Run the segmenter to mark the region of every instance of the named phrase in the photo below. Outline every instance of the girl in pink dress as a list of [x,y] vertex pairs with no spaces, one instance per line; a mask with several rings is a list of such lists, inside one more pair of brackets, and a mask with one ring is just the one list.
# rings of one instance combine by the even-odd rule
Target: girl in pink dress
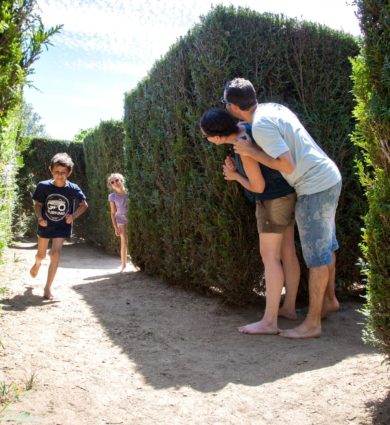
[[111,216],[116,236],[120,237],[121,243],[121,273],[126,272],[127,260],[127,220],[128,198],[127,191],[124,185],[124,177],[118,173],[112,173],[107,180],[107,186],[113,191],[108,195],[108,200],[110,204]]

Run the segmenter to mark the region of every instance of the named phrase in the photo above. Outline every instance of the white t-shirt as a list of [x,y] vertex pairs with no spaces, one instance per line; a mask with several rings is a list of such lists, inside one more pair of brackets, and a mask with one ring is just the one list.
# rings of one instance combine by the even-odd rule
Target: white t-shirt
[[263,103],[258,105],[253,117],[252,130],[253,136],[257,144],[272,158],[276,158],[289,150],[293,158],[295,165],[295,170],[290,174],[281,173],[287,181],[296,191],[298,196],[311,194],[320,192],[333,186],[341,180],[341,175],[336,165],[322,150],[316,143],[293,112],[282,105],[274,103]]

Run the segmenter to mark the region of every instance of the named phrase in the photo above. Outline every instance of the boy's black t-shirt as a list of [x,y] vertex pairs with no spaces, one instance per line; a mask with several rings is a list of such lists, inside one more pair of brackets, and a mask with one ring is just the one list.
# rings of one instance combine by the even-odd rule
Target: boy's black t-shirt
[[38,236],[45,238],[67,238],[71,236],[72,224],[67,224],[65,219],[67,215],[73,214],[76,208],[76,204],[86,199],[86,197],[77,184],[67,181],[64,187],[58,187],[53,184],[53,179],[39,182],[32,196],[33,200],[42,203],[42,218],[48,221],[48,227],[43,227],[38,224]]
[[[283,177],[279,171],[270,168],[264,165],[259,163],[259,165],[265,181],[265,189],[263,193],[257,193],[244,189],[246,196],[250,202],[255,203],[259,201],[274,199],[284,196],[294,192],[294,190]],[[234,153],[234,157],[236,164],[237,170],[242,176],[247,177],[239,154]],[[251,126],[246,123],[244,125],[247,132],[251,139],[252,143],[255,143],[252,136]]]

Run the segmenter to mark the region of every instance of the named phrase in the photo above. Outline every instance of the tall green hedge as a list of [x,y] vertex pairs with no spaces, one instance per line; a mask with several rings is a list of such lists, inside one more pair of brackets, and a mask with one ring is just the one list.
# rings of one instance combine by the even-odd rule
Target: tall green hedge
[[238,76],[249,78],[258,90],[258,101],[275,101],[285,104],[295,111],[321,146],[338,164],[343,175],[344,187],[340,201],[338,224],[341,246],[338,262],[339,285],[347,285],[359,279],[359,271],[356,265],[359,255],[361,216],[364,210],[362,192],[354,171],[355,148],[348,136],[354,124],[351,114],[353,106],[350,57],[358,53],[357,42],[352,36],[314,24],[301,22],[270,14],[261,15],[247,9],[218,6],[184,37],[179,40],[161,60],[157,62],[149,74],[125,99],[125,117],[127,170],[130,190],[130,253],[134,262],[148,272],[159,275],[172,282],[192,288],[215,291],[234,302],[242,302],[251,297],[253,287],[258,286],[262,270],[258,252],[258,242],[253,207],[246,202],[238,185],[225,183],[220,169],[228,150],[215,147],[201,139],[197,124],[202,111],[218,104],[226,81]]
[[390,177],[390,59],[390,9],[388,0],[357,0],[357,4],[363,38],[360,56],[355,60],[353,69],[354,91],[357,102],[355,113],[358,121],[354,135],[355,144],[362,150],[363,158],[359,163],[360,178],[365,190],[369,208],[365,218],[364,241],[362,246],[366,261],[365,270],[368,278],[367,291],[367,303],[365,309],[368,320],[365,330],[365,338],[390,356]]
[[[16,183],[19,196],[13,225],[15,234],[31,236],[36,234],[36,218],[33,209],[33,202],[31,197],[34,190],[39,181],[50,179],[51,175],[49,168],[51,159],[56,153],[65,152],[69,154],[74,163],[74,168],[69,180],[79,185],[84,193],[88,194],[88,187],[85,172],[85,165],[83,147],[82,143],[42,138],[33,138],[23,154],[23,167],[18,171]],[[85,214],[75,221],[73,232],[74,236],[84,238],[86,235],[86,224],[88,220],[89,210]]]
[[111,221],[108,199],[109,190],[106,183],[108,176],[114,172],[124,174],[124,136],[123,123],[116,121],[102,121],[100,125],[86,135],[83,142],[86,162],[86,174],[88,181],[88,200],[90,208],[90,218],[87,228],[87,240],[95,244],[103,246],[107,252],[118,253],[120,246],[118,239],[115,235]]
[[20,158],[20,153],[23,143],[20,143],[21,115],[22,90],[28,76],[32,71],[32,65],[38,58],[44,46],[48,46],[50,38],[60,30],[61,26],[45,29],[37,12],[37,0],[1,0],[0,5],[0,257],[3,249],[12,237],[11,228],[16,199],[15,182],[15,175],[18,167],[21,163]]

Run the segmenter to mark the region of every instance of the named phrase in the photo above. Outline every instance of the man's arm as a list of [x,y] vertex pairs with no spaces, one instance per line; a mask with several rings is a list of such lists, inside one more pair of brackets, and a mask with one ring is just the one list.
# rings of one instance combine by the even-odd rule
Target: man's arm
[[290,174],[294,171],[295,167],[294,161],[291,154],[289,150],[285,152],[278,157],[277,158],[273,158],[267,154],[256,145],[255,145],[249,141],[243,140],[239,140],[233,146],[236,153],[242,156],[248,156],[252,158],[258,162],[268,167],[284,173],[286,174]]

